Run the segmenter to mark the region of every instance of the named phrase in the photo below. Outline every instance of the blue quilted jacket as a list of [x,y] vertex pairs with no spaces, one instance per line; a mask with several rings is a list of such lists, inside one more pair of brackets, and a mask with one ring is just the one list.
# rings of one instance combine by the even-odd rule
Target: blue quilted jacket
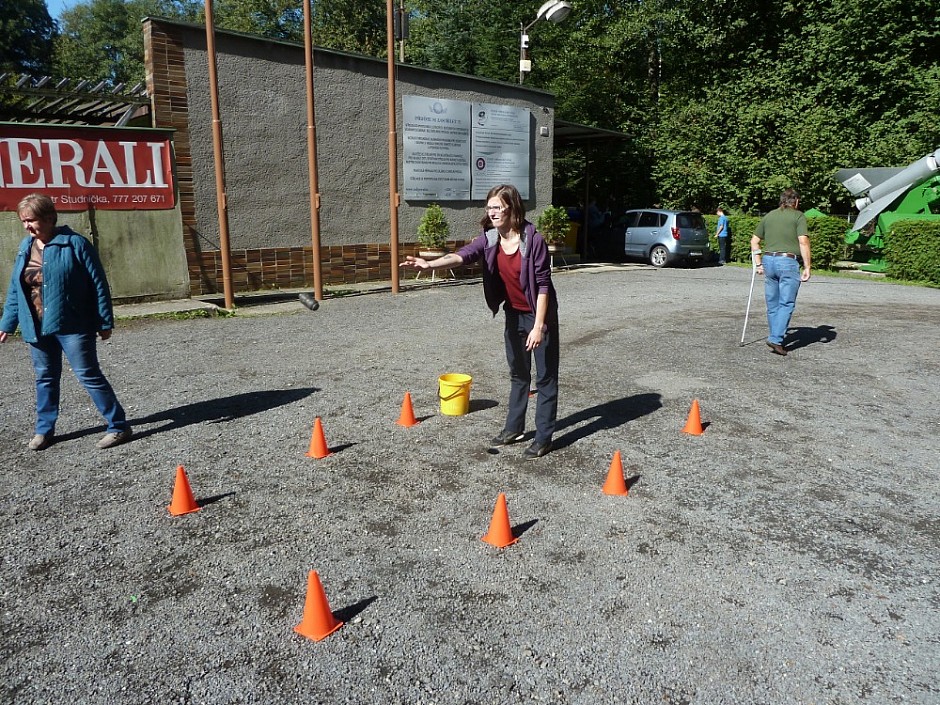
[[0,324],[0,330],[12,335],[19,325],[23,339],[27,342],[36,342],[39,335],[92,333],[113,328],[113,311],[107,278],[97,252],[89,241],[66,226],[58,226],[53,237],[46,245],[43,254],[43,314],[41,330],[37,331],[21,276],[29,258],[32,237],[28,236],[21,242],[14,264]]

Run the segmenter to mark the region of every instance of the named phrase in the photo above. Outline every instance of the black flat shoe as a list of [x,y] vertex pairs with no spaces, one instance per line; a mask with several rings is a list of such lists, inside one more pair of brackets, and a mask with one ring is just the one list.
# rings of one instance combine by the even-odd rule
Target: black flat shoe
[[528,460],[533,460],[542,457],[547,454],[552,450],[552,445],[551,441],[542,442],[542,443],[535,441],[523,453],[524,458]]

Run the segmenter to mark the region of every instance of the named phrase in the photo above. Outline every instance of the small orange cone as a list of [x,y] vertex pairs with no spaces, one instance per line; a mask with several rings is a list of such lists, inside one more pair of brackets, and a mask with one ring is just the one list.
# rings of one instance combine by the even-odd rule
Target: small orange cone
[[499,493],[492,517],[488,532],[482,539],[484,541],[498,548],[502,548],[510,545],[519,540],[513,536],[510,524],[505,494]]
[[172,501],[168,508],[169,511],[172,515],[177,516],[197,511],[200,509],[194,498],[184,467],[181,465],[177,467],[174,491]]
[[694,435],[701,435],[703,431],[701,420],[698,400],[693,400],[686,424],[682,431]]
[[617,450],[613,457],[605,483],[603,486],[603,492],[608,495],[617,495],[624,496],[629,495],[624,476],[620,450]]
[[419,424],[414,413],[410,392],[406,392],[402,405],[400,416],[397,423],[405,427],[409,427]]
[[331,455],[325,439],[320,417],[316,417],[314,427],[311,438],[309,449],[305,456],[319,459]]
[[317,641],[321,640],[341,627],[343,623],[335,618],[329,606],[328,601],[317,572],[311,570],[308,575],[308,586],[302,620],[294,629],[298,633],[306,637]]

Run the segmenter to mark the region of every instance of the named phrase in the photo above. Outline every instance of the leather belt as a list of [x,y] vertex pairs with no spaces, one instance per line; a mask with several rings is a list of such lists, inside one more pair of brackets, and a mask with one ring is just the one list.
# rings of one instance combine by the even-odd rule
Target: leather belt
[[787,252],[766,252],[763,256],[776,256],[789,258],[793,259],[797,259],[797,255]]

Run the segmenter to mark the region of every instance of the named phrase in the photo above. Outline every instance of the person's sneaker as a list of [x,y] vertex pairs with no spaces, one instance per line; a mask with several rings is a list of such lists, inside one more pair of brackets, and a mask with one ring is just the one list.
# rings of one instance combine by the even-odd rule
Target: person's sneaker
[[523,440],[524,436],[524,432],[516,432],[504,430],[501,433],[491,440],[491,446],[500,446],[512,444]]
[[28,448],[35,451],[39,451],[45,449],[52,443],[54,435],[52,432],[47,434],[35,434],[28,444]]
[[125,443],[131,439],[133,435],[133,430],[129,428],[125,430],[117,432],[109,432],[98,441],[96,445],[100,449],[106,449]]
[[302,293],[298,295],[299,301],[307,308],[312,311],[316,311],[319,307],[319,303],[315,298],[314,294],[306,293]]
[[533,460],[542,457],[547,454],[552,450],[552,445],[551,441],[542,442],[534,441],[523,453],[524,458],[528,460]]

